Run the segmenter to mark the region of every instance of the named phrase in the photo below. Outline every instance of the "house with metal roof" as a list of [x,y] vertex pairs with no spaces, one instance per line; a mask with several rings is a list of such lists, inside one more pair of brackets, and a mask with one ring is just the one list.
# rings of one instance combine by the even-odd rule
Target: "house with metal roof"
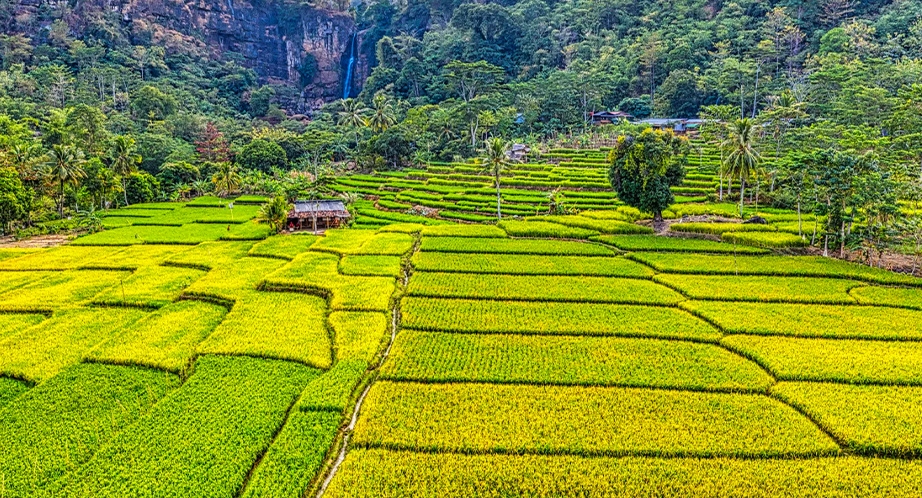
[[309,229],[315,231],[339,227],[348,221],[351,215],[341,200],[298,200],[294,202],[292,210],[288,214],[288,230],[295,230]]
[[597,111],[591,113],[590,118],[592,125],[599,125],[618,123],[623,120],[631,120],[635,117],[628,113],[621,111]]

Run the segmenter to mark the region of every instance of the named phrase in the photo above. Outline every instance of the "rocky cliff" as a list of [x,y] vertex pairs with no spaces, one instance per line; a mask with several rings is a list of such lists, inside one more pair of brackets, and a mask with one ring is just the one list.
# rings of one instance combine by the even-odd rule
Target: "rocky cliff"
[[[113,18],[122,23],[121,30],[133,38],[138,38],[164,47],[168,52],[219,58],[233,51],[242,64],[253,69],[264,82],[292,85],[300,91],[301,102],[292,102],[293,111],[303,111],[318,107],[323,103],[343,98],[343,83],[352,37],[356,30],[354,20],[346,13],[324,10],[284,0],[82,0],[75,3],[70,15],[71,25],[80,24],[89,29],[102,18]],[[56,0],[18,0],[17,20],[25,20],[32,14],[35,21],[44,7],[58,8],[64,3]],[[361,57],[356,61],[353,94],[357,93],[369,71],[367,60]],[[358,34],[356,42],[361,46],[362,36]]]

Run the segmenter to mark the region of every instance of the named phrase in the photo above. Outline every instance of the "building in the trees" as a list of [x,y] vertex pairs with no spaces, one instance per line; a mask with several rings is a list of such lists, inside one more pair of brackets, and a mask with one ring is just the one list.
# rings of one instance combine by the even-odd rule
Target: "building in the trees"
[[599,111],[597,112],[592,112],[590,118],[593,125],[615,124],[623,120],[630,120],[634,119],[634,116],[628,113],[620,111]]
[[651,118],[637,121],[636,124],[647,125],[657,130],[662,130],[671,129],[674,133],[682,135],[687,134],[694,134],[698,132],[701,126],[705,121],[701,119],[671,118]]

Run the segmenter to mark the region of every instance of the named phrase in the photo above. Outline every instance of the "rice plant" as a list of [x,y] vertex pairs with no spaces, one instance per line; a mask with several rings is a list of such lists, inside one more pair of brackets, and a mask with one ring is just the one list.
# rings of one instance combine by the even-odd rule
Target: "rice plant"
[[389,359],[383,365],[381,375],[384,379],[427,382],[480,382],[547,385],[626,386],[727,391],[765,391],[774,381],[757,365],[714,345],[664,340],[605,337],[529,336],[519,335],[465,334],[404,330],[398,336]]
[[353,438],[356,446],[440,452],[478,452],[568,454],[588,456],[612,455],[778,457],[835,455],[840,451],[838,445],[811,422],[793,409],[765,395],[689,392],[629,388],[536,386],[477,384],[428,384],[379,381],[374,384],[365,400]]

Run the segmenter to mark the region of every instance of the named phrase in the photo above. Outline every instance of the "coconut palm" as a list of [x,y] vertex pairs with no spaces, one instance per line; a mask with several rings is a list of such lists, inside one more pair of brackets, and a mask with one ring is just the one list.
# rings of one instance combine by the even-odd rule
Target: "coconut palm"
[[754,121],[748,118],[742,118],[731,123],[727,140],[722,144],[728,153],[723,164],[724,170],[731,176],[738,176],[740,180],[740,217],[743,217],[743,207],[746,183],[753,175],[757,174],[761,161],[761,156],[755,146],[757,129]]
[[384,131],[396,123],[396,119],[394,115],[394,107],[393,102],[382,94],[379,94],[374,97],[373,102],[372,113],[366,121],[366,123],[376,133]]
[[267,223],[272,230],[277,233],[283,229],[289,213],[293,207],[283,195],[277,195],[271,200],[260,207],[256,218],[258,222]]
[[215,186],[215,190],[218,195],[222,197],[226,196],[238,190],[241,183],[241,177],[236,168],[232,163],[226,162],[218,163],[218,171],[212,177],[212,182]]
[[51,150],[48,154],[46,163],[49,175],[60,187],[59,215],[62,219],[63,217],[65,184],[77,185],[81,179],[86,176],[85,172],[82,167],[85,161],[83,152],[79,148],[69,145],[54,144]]
[[129,204],[127,193],[127,180],[129,175],[137,170],[137,165],[141,163],[142,157],[135,152],[135,139],[125,136],[116,136],[113,140],[110,150],[110,155],[111,165],[113,172],[120,176],[124,195],[125,206]]
[[342,110],[337,113],[337,121],[338,125],[354,129],[356,144],[358,141],[358,129],[366,124],[366,116],[369,110],[360,101],[350,98],[342,101]]
[[486,140],[485,156],[484,160],[487,171],[494,177],[496,189],[497,207],[497,218],[501,220],[501,174],[509,164],[507,155],[509,148],[509,144],[498,137],[494,137]]

